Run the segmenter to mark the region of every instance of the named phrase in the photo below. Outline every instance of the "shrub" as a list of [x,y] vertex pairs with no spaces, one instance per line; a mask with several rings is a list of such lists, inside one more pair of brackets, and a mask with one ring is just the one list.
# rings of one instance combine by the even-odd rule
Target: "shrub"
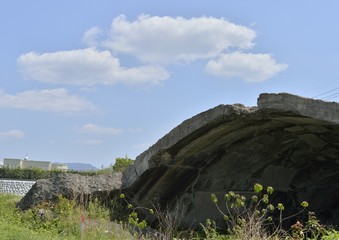
[[[53,170],[49,171],[37,168],[35,169],[28,169],[10,168],[4,167],[6,168],[0,168],[0,178],[10,179],[27,180],[34,180],[50,178],[60,173],[63,173],[63,171],[57,170]],[[100,172],[92,171],[79,171],[69,170],[71,171],[67,171],[67,173],[71,173],[83,175],[87,176],[91,176],[100,174]]]
[[113,172],[122,172],[127,169],[128,166],[134,163],[134,160],[131,159],[126,156],[124,157],[126,158],[116,158],[115,161],[114,165],[112,167]]
[[[273,187],[270,186],[265,189],[261,184],[256,183],[253,188],[253,195],[248,199],[244,196],[232,191],[225,194],[224,198],[226,211],[224,212],[219,205],[217,196],[214,194],[211,195],[211,200],[222,215],[227,224],[228,233],[235,236],[240,239],[250,239],[273,238],[279,238],[287,235],[287,232],[282,229],[282,222],[288,218],[298,215],[305,210],[308,205],[305,201],[301,203],[302,210],[296,214],[284,218],[283,213],[285,209],[283,203],[279,203],[275,206],[270,202],[270,198],[274,191]],[[206,233],[206,229],[211,229],[212,223],[211,223],[203,227]],[[278,219],[274,220],[273,216],[274,211],[278,213]]]
[[123,194],[120,194],[120,198],[124,200],[126,202],[127,206],[127,208],[131,210],[131,211],[128,216],[128,222],[133,228],[134,235],[140,237],[142,236],[142,231],[147,227],[147,223],[145,219],[141,220],[140,220],[138,215],[137,210],[143,209],[149,211],[149,213],[154,214],[154,210],[149,208],[141,207],[135,207],[130,203],[127,200],[125,194],[121,193]]

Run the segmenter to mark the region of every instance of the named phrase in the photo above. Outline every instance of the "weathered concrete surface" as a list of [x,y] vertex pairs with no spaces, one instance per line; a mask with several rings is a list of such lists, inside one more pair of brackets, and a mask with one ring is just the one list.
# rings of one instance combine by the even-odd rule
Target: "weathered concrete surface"
[[128,195],[141,205],[146,206],[156,202],[174,208],[174,204],[179,204],[183,209],[185,218],[183,224],[187,226],[193,226],[202,222],[207,218],[220,217],[210,200],[210,194],[214,193],[221,196],[229,190],[244,192],[249,192],[255,182],[273,186],[277,191],[276,198],[292,207],[304,200],[310,201],[311,209],[316,211],[320,219],[339,225],[339,165],[339,104],[303,98],[288,94],[261,94],[258,100],[258,107],[247,108],[241,105],[221,105],[193,117],[172,130],[149,149],[136,158],[136,162],[123,173],[122,183]]
[[294,111],[301,115],[319,119],[325,120],[330,122],[339,123],[339,104],[336,102],[327,102],[320,100],[316,100],[307,98],[303,98],[298,96],[285,93],[278,94],[260,94],[258,101],[258,105],[259,109],[276,109],[284,111]]
[[155,144],[136,158],[135,164],[130,167],[123,175],[123,188],[126,188],[136,181],[136,179],[144,173],[147,169],[152,168],[152,161],[148,161],[163,150],[173,146],[183,139],[197,131],[200,131],[207,126],[212,126],[216,123],[224,118],[232,118],[236,119],[239,115],[246,115],[257,110],[257,107],[248,108],[243,105],[239,104],[233,105],[220,105],[216,107],[205,112],[203,112],[185,121],[181,124],[172,130],[162,138]]
[[84,176],[77,174],[61,173],[49,179],[45,179],[37,180],[36,182],[24,197],[18,202],[17,207],[22,210],[26,210],[46,201],[54,201],[58,198],[58,194],[69,199],[77,199],[85,205],[90,197],[109,198],[109,196],[112,192],[121,188],[121,173],[118,173],[113,176],[106,175]]

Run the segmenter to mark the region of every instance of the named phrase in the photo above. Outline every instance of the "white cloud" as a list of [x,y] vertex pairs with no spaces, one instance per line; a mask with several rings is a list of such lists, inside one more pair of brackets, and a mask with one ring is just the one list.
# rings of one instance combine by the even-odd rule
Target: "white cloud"
[[84,99],[78,96],[69,94],[67,90],[62,88],[60,89],[52,89],[36,90],[26,91],[13,95],[7,94],[0,90],[0,108],[13,108],[30,110],[51,112],[66,113],[76,113],[95,110],[95,106],[91,103]]
[[[269,54],[257,54],[247,53],[255,44],[256,32],[249,27],[238,25],[221,18],[211,17],[184,18],[180,17],[140,15],[135,21],[129,21],[123,14],[114,18],[110,30],[102,30],[97,27],[91,28],[84,33],[83,40],[90,48],[76,50],[41,53],[32,52],[20,55],[17,61],[18,67],[25,78],[47,83],[75,85],[91,88],[96,85],[113,85],[119,83],[134,86],[149,86],[161,83],[170,77],[169,72],[163,67],[168,64],[179,63],[190,63],[197,60],[209,61],[205,68],[207,72],[225,78],[240,78],[250,82],[258,82],[263,81],[286,69],[287,64],[280,64]],[[124,56],[131,56],[146,64],[132,67],[123,67],[118,58],[120,54]]]
[[272,77],[282,71],[287,70],[287,64],[281,64],[277,63],[275,59],[269,54],[255,54],[247,53],[236,52],[228,54],[222,54],[215,60],[210,60],[206,66],[206,71],[212,74],[226,79],[233,78],[238,78],[242,79],[247,82],[261,82],[266,80]]
[[154,85],[162,82],[169,77],[169,73],[162,68],[155,66],[142,66],[129,68],[125,68],[121,66],[118,58],[113,57],[109,51],[99,51],[94,48],[87,48],[78,50],[62,51],[51,53],[45,53],[41,54],[32,52],[21,55],[17,60],[18,65],[24,77],[42,82],[86,86],[92,86],[96,84],[111,85],[118,83],[123,83],[129,85]]
[[122,130],[120,129],[109,127],[105,127],[99,126],[95,124],[89,123],[84,125],[79,128],[79,132],[84,133],[102,134],[111,134],[113,135],[118,134],[122,132]]
[[84,33],[83,40],[86,44],[90,46],[94,46],[97,45],[98,41],[97,39],[103,32],[100,28],[96,27],[92,27]]
[[[125,16],[122,15],[115,18],[113,21],[108,39],[101,42],[101,47],[107,47],[117,52],[127,53],[136,57],[144,62],[153,63],[171,63],[180,61],[187,62],[193,61],[199,59],[213,58],[220,53],[231,48],[245,49],[250,48],[254,45],[253,40],[256,36],[255,31],[246,27],[232,23],[222,18],[208,17],[203,17],[187,19],[180,17],[165,17],[142,15],[138,17],[136,21],[132,22],[128,21]],[[89,29],[83,38],[90,39],[89,43],[92,44],[98,29]]]
[[10,131],[0,132],[0,138],[3,139],[9,139],[7,138],[16,139],[21,139],[25,137],[25,136],[24,132],[23,132],[19,130],[8,130]]

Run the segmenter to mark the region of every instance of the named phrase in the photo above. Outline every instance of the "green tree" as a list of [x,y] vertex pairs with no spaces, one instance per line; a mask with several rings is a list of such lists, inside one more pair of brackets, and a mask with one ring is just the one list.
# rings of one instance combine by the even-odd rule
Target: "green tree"
[[128,166],[134,163],[134,160],[131,159],[127,157],[127,155],[123,158],[116,158],[115,161],[114,165],[112,166],[113,172],[122,172],[126,169],[127,169]]

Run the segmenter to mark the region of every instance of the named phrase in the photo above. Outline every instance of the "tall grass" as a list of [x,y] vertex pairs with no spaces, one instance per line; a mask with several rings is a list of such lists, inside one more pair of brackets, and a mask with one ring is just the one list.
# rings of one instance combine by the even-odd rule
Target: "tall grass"
[[[284,239],[314,239],[339,240],[339,232],[332,229],[325,228],[321,236],[312,234],[313,237],[307,238],[306,231],[304,236],[298,235],[284,235],[278,234],[270,235],[260,227],[261,222],[257,217],[249,218],[248,224],[243,225],[240,231],[236,231],[230,234],[219,233],[212,220],[201,225],[203,230],[199,232],[194,230],[178,231],[176,221],[181,218],[181,211],[177,211],[179,215],[174,218],[168,211],[162,212],[158,208],[154,207],[154,214],[159,218],[160,226],[160,238],[155,238],[155,235],[140,235],[137,237],[130,225],[110,221],[110,210],[106,207],[100,204],[100,200],[94,199],[86,203],[86,210],[81,204],[77,204],[74,200],[69,200],[60,196],[56,203],[46,202],[32,209],[23,212],[18,210],[15,206],[20,199],[19,196],[0,194],[0,240],[19,240],[23,239],[28,240],[79,240],[106,240],[160,239],[166,240],[173,239],[187,239],[198,240],[202,239],[211,240],[264,240],[269,239],[273,240]],[[317,223],[317,219],[313,219],[312,226]],[[82,216],[85,216],[84,225],[82,225]],[[44,215],[41,215],[41,209],[44,209]],[[318,224],[318,227],[323,225]]]
[[[49,203],[48,202],[31,209],[24,212],[17,210],[15,206],[16,202],[20,200],[18,196],[0,194],[0,239],[14,239],[12,240],[27,239],[37,240],[44,239],[62,239],[69,240],[78,239],[87,240],[98,239],[102,240],[109,239],[133,239],[131,233],[127,231],[125,227],[115,222],[111,222],[109,216],[109,210],[101,205],[97,200],[89,202],[87,209],[84,210],[81,206],[76,204],[75,201],[59,197],[59,201],[55,204]],[[83,213],[85,217],[84,224],[82,226],[82,219]],[[44,209],[44,214],[42,217],[40,209]]]

